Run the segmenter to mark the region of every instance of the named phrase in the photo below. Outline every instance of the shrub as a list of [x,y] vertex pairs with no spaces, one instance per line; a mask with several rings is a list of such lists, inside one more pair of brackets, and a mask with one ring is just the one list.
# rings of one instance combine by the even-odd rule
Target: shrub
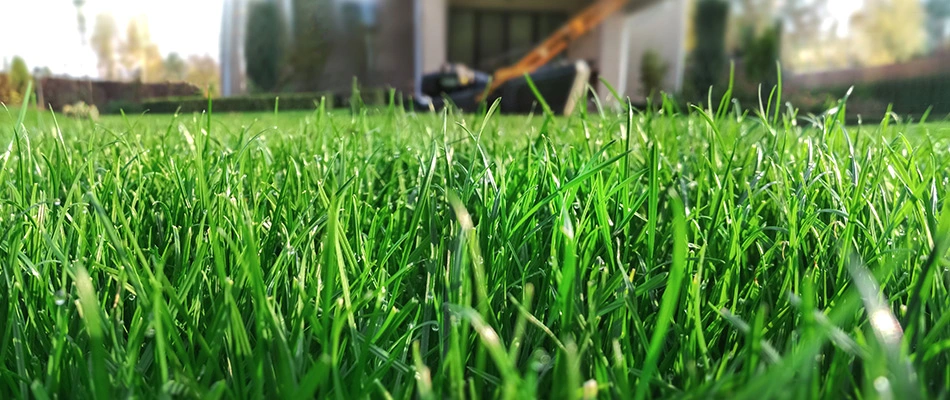
[[284,59],[284,36],[285,28],[278,5],[273,2],[255,2],[250,6],[245,39],[245,61],[247,68],[247,74],[254,85],[264,91],[271,91],[277,89],[279,82]]
[[142,103],[137,102],[130,100],[123,100],[118,100],[109,101],[102,111],[106,114],[119,114],[121,111],[127,114],[132,113],[142,113],[145,109]]
[[822,94],[804,90],[796,90],[793,88],[787,88],[782,94],[782,103],[780,106],[785,112],[786,103],[790,104],[799,111],[799,115],[804,115],[809,113],[814,114],[819,114],[833,107],[836,100],[828,94]]
[[899,79],[877,82],[856,86],[853,98],[869,98],[877,100],[885,104],[893,104],[893,111],[900,114],[915,115],[920,115],[925,112],[927,108],[932,106],[934,114],[945,114],[950,113],[950,99],[947,95],[950,91],[950,74],[945,73],[937,76],[925,76],[906,79]]
[[[744,29],[741,46],[735,66],[732,96],[734,100],[747,107],[757,107],[761,96],[761,101],[766,102],[777,84],[778,71],[777,67],[780,51],[782,26],[780,22],[776,22],[757,34],[755,29],[751,26]],[[792,101],[793,106],[806,113],[819,113],[827,110],[820,106],[821,102],[802,93],[794,93],[796,101]],[[786,90],[783,103],[792,100],[793,90]]]
[[331,52],[333,41],[329,36],[333,25],[333,16],[331,12],[333,5],[331,0],[293,0],[292,5],[293,34],[288,61],[292,76],[292,86],[295,90],[304,91],[310,91],[319,90],[321,83],[321,78]]
[[[234,112],[273,111],[276,103],[279,110],[313,110],[325,97],[328,107],[338,106],[341,102],[330,93],[319,92],[315,93],[288,94],[278,95],[254,95],[227,97],[213,100],[213,111],[224,112]],[[173,113],[177,111],[186,113],[207,111],[208,98],[196,96],[193,97],[177,97],[147,100],[142,103],[142,108],[152,113]]]
[[[262,94],[226,97],[218,99],[213,99],[213,112],[266,112],[275,110],[275,102],[279,110],[314,110],[324,98],[328,108],[342,107],[352,101],[358,101],[361,105],[376,106],[388,106],[389,98],[388,90],[382,89],[370,89],[359,92],[359,97],[345,97],[326,92],[272,94]],[[208,98],[199,96],[190,97],[176,97],[149,99],[142,102],[140,110],[158,114],[179,112],[186,113],[207,111]]]
[[0,74],[0,103],[8,105],[18,105],[23,101],[21,96],[14,87],[10,80],[8,75],[4,74]]
[[[902,79],[896,79],[856,84],[848,102],[848,111],[849,115],[860,113],[865,119],[882,117],[888,104],[893,104],[892,111],[900,115],[920,117],[928,108],[932,107],[931,115],[936,118],[944,118],[950,111],[950,99],[947,95],[950,91],[950,74],[946,73]],[[813,90],[815,94],[823,94],[839,98],[846,93],[850,85],[844,85],[836,87],[824,88]]]
[[4,74],[0,74],[0,103],[8,105],[20,105],[25,97],[26,88],[32,78],[26,65],[22,58],[18,57],[14,57],[8,73]]
[[66,105],[72,105],[79,101],[97,105],[103,113],[118,112],[114,107],[110,107],[110,103],[117,102],[127,105],[138,102],[144,99],[166,97],[198,96],[202,93],[199,88],[191,84],[182,82],[151,83],[140,83],[49,77],[42,79],[43,98],[45,103],[49,105],[51,109],[60,110]]
[[642,56],[640,70],[640,75],[642,86],[644,96],[651,98],[658,95],[661,89],[663,80],[667,72],[669,66],[660,56],[657,52],[651,49],[646,51]]
[[729,11],[729,2],[722,0],[702,0],[697,3],[694,22],[695,26],[696,47],[690,56],[690,74],[690,82],[692,91],[701,98],[705,98],[706,94],[710,87],[719,83],[723,75],[723,71],[726,64],[725,43],[726,24]]
[[748,78],[752,79],[756,84],[761,83],[766,87],[774,87],[777,74],[776,66],[776,62],[779,58],[781,42],[781,24],[777,23],[757,36],[748,36],[745,41],[744,46],[745,60],[744,64],[746,72]]
[[19,57],[14,57],[10,69],[9,79],[11,84],[16,92],[23,98],[27,97],[25,94],[28,84],[32,79],[25,61]]
[[89,105],[82,101],[80,101],[72,105],[67,105],[63,107],[62,112],[67,117],[97,121],[99,118],[99,109],[94,105]]

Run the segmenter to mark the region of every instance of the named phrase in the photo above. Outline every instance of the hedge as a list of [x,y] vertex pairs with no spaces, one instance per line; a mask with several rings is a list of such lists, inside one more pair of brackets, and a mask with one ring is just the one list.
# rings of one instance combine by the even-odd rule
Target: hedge
[[[276,102],[277,110],[313,110],[324,98],[328,107],[348,107],[350,103],[350,98],[327,92],[318,92],[314,93],[289,93],[235,96],[213,99],[213,112],[258,112],[274,111]],[[127,112],[131,110],[135,112],[144,111],[155,114],[181,112],[185,113],[202,112],[207,109],[208,99],[201,96],[177,97],[151,99],[143,101],[138,108],[131,105],[125,104],[120,107],[110,107],[109,112],[118,112],[121,108]],[[388,104],[388,91],[381,89],[361,91],[362,104],[376,106]]]
[[[332,106],[334,97],[329,93],[308,93],[310,94],[256,95],[225,97],[212,100],[213,104],[213,111],[228,112],[255,111],[271,111],[275,109],[275,101],[279,109],[290,110],[309,110],[315,108],[315,104],[319,104],[323,98],[327,99]],[[151,99],[142,102],[141,108],[151,113],[173,113],[177,111],[186,113],[206,111],[208,103],[208,99],[202,96],[193,96],[191,97],[178,97]]]
[[[882,117],[888,104],[892,105],[892,111],[898,115],[920,117],[931,107],[931,119],[942,119],[950,115],[950,74],[943,74],[902,79],[896,79],[856,84],[848,101],[849,114],[853,111],[858,112],[862,111],[865,117],[875,118]],[[837,98],[844,95],[850,86],[831,87],[814,90],[812,93],[833,96]]]
[[885,103],[893,103],[893,111],[899,114],[920,115],[924,113],[928,107],[933,107],[932,114],[936,116],[950,114],[950,74],[878,82],[867,85],[857,86],[852,96],[872,98]]
[[72,105],[82,101],[90,105],[96,105],[100,111],[106,112],[113,108],[117,112],[116,105],[125,105],[137,103],[148,99],[160,97],[183,97],[202,96],[202,91],[196,86],[188,83],[180,82],[150,83],[110,81],[48,77],[42,79],[36,87],[43,91],[43,102],[53,110],[59,111],[66,105]]

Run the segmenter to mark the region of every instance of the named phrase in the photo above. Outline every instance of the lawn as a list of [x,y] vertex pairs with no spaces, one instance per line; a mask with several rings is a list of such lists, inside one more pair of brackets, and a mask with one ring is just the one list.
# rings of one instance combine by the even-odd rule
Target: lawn
[[0,113],[0,398],[401,398],[755,398],[946,398],[950,372],[950,210],[950,130],[947,125],[892,121],[845,127],[834,115],[815,118],[708,111],[648,113],[609,111],[566,117],[429,114],[367,109],[361,111],[107,117],[97,123],[41,114]]

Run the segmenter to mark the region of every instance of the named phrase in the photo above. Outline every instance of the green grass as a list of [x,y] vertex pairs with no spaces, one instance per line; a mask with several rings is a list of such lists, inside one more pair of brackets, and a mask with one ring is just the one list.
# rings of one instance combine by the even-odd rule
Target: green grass
[[950,237],[950,133],[945,125],[895,123],[843,127],[833,114],[808,121],[761,111],[767,118],[715,110],[674,113],[669,105],[664,113],[610,112],[570,117],[416,114],[391,109],[359,112],[107,117],[96,124],[43,114],[0,114],[0,398],[531,398],[947,398],[950,379],[950,275],[946,248]]

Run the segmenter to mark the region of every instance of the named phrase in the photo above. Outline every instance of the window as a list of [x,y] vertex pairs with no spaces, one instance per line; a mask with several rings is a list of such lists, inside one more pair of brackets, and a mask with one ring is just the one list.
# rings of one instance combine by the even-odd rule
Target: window
[[450,61],[475,66],[474,50],[475,42],[475,13],[470,10],[456,10],[449,15],[449,44],[447,54]]
[[378,0],[365,1],[367,0],[346,0],[343,5],[344,14],[347,15],[348,20],[347,23],[354,23],[358,24],[364,28],[369,29],[376,27],[377,22],[378,4]]
[[485,10],[457,7],[449,9],[449,33],[447,54],[450,62],[464,63],[474,68],[488,72],[515,62],[567,21],[567,14],[556,12],[522,12]]

